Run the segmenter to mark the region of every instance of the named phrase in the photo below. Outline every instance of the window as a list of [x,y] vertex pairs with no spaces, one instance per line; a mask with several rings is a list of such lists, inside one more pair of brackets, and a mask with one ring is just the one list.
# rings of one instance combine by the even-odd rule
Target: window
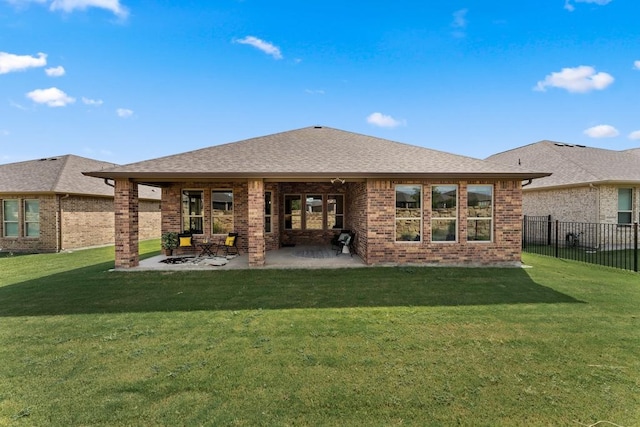
[[3,200],[3,223],[4,237],[19,237],[19,205],[18,200]]
[[285,195],[284,200],[284,213],[285,229],[290,230],[302,230],[302,199],[300,195]]
[[265,208],[264,229],[265,233],[272,233],[272,191],[265,191]]
[[212,210],[211,214],[212,218],[212,234],[226,234],[234,231],[233,210],[233,190],[212,190]]
[[432,187],[432,217],[431,221],[432,241],[457,241],[457,185],[436,185]]
[[203,234],[204,205],[203,202],[203,190],[182,190],[182,211],[183,231],[195,234]]
[[24,211],[25,215],[24,224],[25,236],[30,237],[38,237],[40,234],[40,223],[39,204],[39,200],[24,200]]
[[421,208],[422,192],[422,187],[419,185],[396,185],[396,210],[395,215],[396,241],[421,241],[421,232],[422,212]]
[[631,224],[632,222],[633,192],[631,188],[618,188],[618,209],[617,220],[618,224]]
[[474,241],[492,241],[492,235],[493,198],[492,196],[493,188],[491,185],[469,185],[467,188],[467,196],[468,200],[467,205],[468,209],[467,232],[467,240]]
[[327,229],[344,229],[344,196],[340,194],[335,194],[333,195],[329,195],[327,201]]
[[305,223],[305,229],[310,230],[321,230],[324,228],[323,211],[323,195],[307,195],[306,198]]

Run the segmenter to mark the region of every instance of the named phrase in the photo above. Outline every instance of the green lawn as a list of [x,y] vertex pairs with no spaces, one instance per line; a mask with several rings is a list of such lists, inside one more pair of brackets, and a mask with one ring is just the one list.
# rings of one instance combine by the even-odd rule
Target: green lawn
[[[185,272],[113,272],[113,247],[66,253],[0,258],[0,425],[20,426],[131,425],[334,426],[451,425],[496,426],[580,426],[606,421],[627,427],[640,425],[640,275],[635,273],[527,254],[523,258],[532,269],[376,268],[333,270],[268,270]],[[158,242],[144,242],[140,249],[148,255],[158,248]]]

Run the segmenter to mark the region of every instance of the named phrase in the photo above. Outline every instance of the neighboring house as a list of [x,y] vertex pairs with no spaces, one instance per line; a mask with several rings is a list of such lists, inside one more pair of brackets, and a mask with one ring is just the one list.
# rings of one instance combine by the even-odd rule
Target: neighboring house
[[542,141],[489,156],[487,160],[526,170],[534,169],[552,172],[552,175],[523,184],[523,214],[529,216],[546,216],[551,215],[553,220],[606,224],[618,224],[629,225],[638,221],[640,213],[640,149],[617,151],[549,141]]
[[117,211],[123,214],[116,217],[116,269],[138,266],[137,226],[139,213],[137,183],[162,187],[162,231],[190,231],[198,238],[216,239],[231,231],[240,233],[240,249],[248,254],[250,266],[265,266],[265,252],[292,244],[327,244],[342,228],[355,232],[355,250],[367,265],[410,263],[432,264],[511,265],[520,263],[521,247],[521,181],[549,175],[514,166],[508,167],[481,160],[446,153],[325,127],[315,126],[231,143],[99,171],[88,172],[87,175],[115,180]]
[[[51,252],[100,245],[113,244],[115,228],[114,211],[114,182],[86,176],[81,172],[111,168],[118,165],[72,155],[64,155],[34,160],[0,165],[0,247],[2,251],[31,252]],[[139,239],[160,238],[160,191],[156,188],[141,186],[139,210]]]

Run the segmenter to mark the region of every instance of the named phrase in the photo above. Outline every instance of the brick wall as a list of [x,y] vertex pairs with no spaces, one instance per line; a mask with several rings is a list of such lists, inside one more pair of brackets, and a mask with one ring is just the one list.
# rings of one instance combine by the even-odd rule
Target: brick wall
[[[20,230],[21,236],[17,238],[3,238],[4,232],[0,221],[0,249],[21,252],[53,252],[102,245],[114,244],[115,227],[114,222],[114,203],[112,198],[84,196],[42,195],[13,194],[0,196],[0,199],[18,200],[20,205]],[[159,201],[141,201],[141,215],[140,239],[160,238],[160,216]],[[40,237],[25,237],[23,229],[23,200],[40,200]],[[0,220],[2,215],[0,211]]]
[[[279,189],[281,200],[286,195],[302,195],[304,205],[304,197],[307,195],[322,195],[326,204],[326,196],[330,194],[345,194],[347,184],[335,184],[319,182],[301,183],[293,182],[291,183],[281,183]],[[281,235],[282,243],[288,244],[290,243],[300,245],[325,245],[329,243],[334,235],[338,233],[340,229],[306,229],[302,230],[281,230]],[[318,224],[318,213],[310,214],[311,222],[311,226],[318,226],[323,223],[324,219]],[[347,211],[345,220],[348,221],[349,210]],[[346,199],[344,203],[349,203]]]
[[[519,181],[492,182],[486,181],[467,181],[458,182],[458,204],[457,242],[431,242],[430,222],[431,218],[431,201],[430,186],[436,184],[453,184],[448,181],[406,181],[368,180],[367,185],[367,195],[368,229],[366,235],[366,250],[364,258],[367,264],[398,264],[409,263],[455,265],[512,265],[520,262],[521,234],[521,189]],[[423,219],[422,230],[423,242],[395,242],[395,184],[423,184]],[[494,184],[494,201],[493,242],[467,241],[467,193],[466,186],[470,184]]]
[[192,181],[176,183],[162,189],[162,210],[161,233],[171,231],[179,233],[183,231],[182,223],[181,202],[182,190],[202,190],[204,214],[203,223],[203,234],[194,236],[196,241],[206,238],[212,241],[217,241],[223,238],[227,234],[212,234],[212,209],[211,190],[228,189],[233,190],[233,228],[239,235],[238,246],[241,251],[246,253],[248,249],[247,235],[248,231],[248,187],[246,182],[204,182]]
[[[599,213],[598,212],[598,188],[583,187],[579,187],[550,190],[531,190],[523,192],[523,211],[524,215],[533,216],[543,216],[552,215],[553,220],[583,222],[598,222]],[[617,208],[617,192],[614,203],[614,209]]]

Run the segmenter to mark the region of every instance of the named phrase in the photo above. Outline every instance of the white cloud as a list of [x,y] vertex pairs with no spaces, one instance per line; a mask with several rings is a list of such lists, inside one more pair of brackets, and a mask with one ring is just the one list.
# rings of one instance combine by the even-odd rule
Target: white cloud
[[393,128],[397,127],[401,125],[406,125],[406,121],[402,120],[398,120],[388,115],[385,115],[379,112],[374,112],[367,117],[366,120],[368,123],[376,126],[389,128]]
[[85,10],[89,8],[97,8],[107,10],[113,13],[120,18],[126,18],[129,13],[128,9],[121,4],[120,0],[4,0],[14,5],[19,7],[27,5],[30,3],[49,4],[49,9],[52,11],[61,10],[67,13],[70,13],[76,10]]
[[124,118],[128,118],[132,116],[134,112],[132,110],[123,108],[118,108],[116,111],[116,113],[119,117]]
[[634,140],[640,140],[640,130],[636,130],[636,131],[631,132],[628,136],[629,139]]
[[10,132],[8,130],[4,129],[0,129],[0,136],[9,136],[10,134]]
[[45,72],[48,76],[53,77],[59,77],[64,76],[66,72],[64,68],[65,67],[59,66],[57,67],[53,67],[45,69]]
[[47,106],[51,107],[62,107],[75,102],[75,98],[69,96],[64,92],[57,88],[54,87],[46,89],[38,89],[30,92],[25,95],[36,103],[49,105]]
[[466,16],[468,12],[468,9],[461,9],[453,13],[453,21],[450,25],[456,30],[452,33],[455,37],[459,37],[461,38],[466,36],[465,29],[467,25],[467,20]]
[[39,52],[37,57],[26,55],[17,55],[4,52],[0,52],[0,74],[4,74],[17,71],[23,71],[29,68],[42,67],[46,65],[46,61],[47,55]]
[[271,56],[276,59],[282,59],[283,57],[279,48],[271,43],[262,40],[253,36],[247,36],[242,39],[236,40],[235,39],[235,43],[246,44],[254,47]]
[[564,68],[558,72],[553,72],[545,77],[544,81],[539,81],[534,89],[538,91],[546,91],[546,87],[554,87],[564,89],[570,92],[577,93],[585,93],[594,90],[602,90],[612,84],[615,79],[610,74],[603,72],[597,72],[592,66],[580,66],[573,68]]
[[126,18],[128,15],[128,9],[121,5],[119,0],[53,0],[50,6],[50,10],[61,10],[68,13],[72,12],[77,9],[80,10],[85,10],[92,7],[103,9],[110,11],[120,18]]
[[599,125],[587,129],[582,133],[592,138],[608,138],[615,137],[619,135],[619,131],[615,127],[608,125]]
[[[613,0],[573,0],[576,3],[589,3],[598,5],[602,6],[606,5],[612,1]],[[565,0],[565,3],[564,8],[569,11],[572,12],[575,10],[575,6],[571,3],[572,0]]]
[[640,60],[636,60],[635,62],[634,60],[634,69],[639,70],[640,70]]
[[313,89],[307,89],[304,91],[308,94],[313,95],[324,95],[325,93],[325,91],[321,89],[311,90]]
[[82,101],[85,105],[98,106],[102,105],[103,103],[103,101],[101,100],[97,100],[91,99],[84,97],[82,97]]

